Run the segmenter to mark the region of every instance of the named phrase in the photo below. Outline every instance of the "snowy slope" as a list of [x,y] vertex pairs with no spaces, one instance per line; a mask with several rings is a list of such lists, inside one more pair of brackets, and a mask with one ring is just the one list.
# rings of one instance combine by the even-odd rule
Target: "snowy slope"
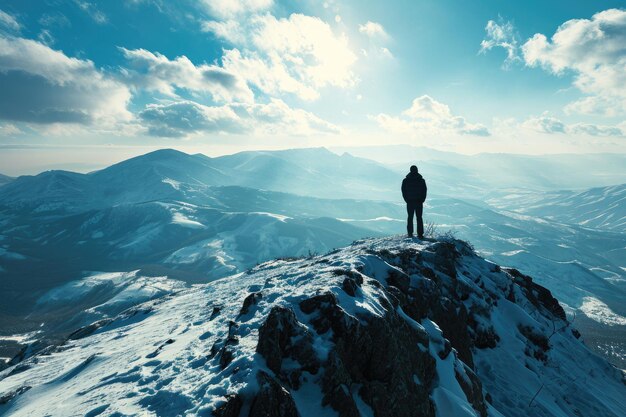
[[281,416],[567,416],[626,417],[623,401],[626,391],[621,372],[590,352],[578,338],[557,302],[549,292],[515,270],[505,270],[476,256],[467,245],[459,241],[417,242],[399,237],[359,241],[351,246],[319,257],[268,262],[243,273],[202,285],[197,285],[140,305],[120,314],[115,320],[99,322],[75,332],[66,343],[15,363],[0,374],[0,414],[10,416],[156,415]]
[[566,191],[543,193],[520,193],[492,199],[489,202],[498,208],[510,210],[529,215],[537,216],[566,223],[577,224],[586,227],[613,230],[619,232],[626,232],[626,184],[613,186],[594,188],[580,192]]

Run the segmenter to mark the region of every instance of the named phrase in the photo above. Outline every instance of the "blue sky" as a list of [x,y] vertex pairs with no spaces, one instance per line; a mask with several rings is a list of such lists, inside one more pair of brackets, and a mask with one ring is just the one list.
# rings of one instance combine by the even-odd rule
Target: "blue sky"
[[93,155],[111,159],[164,146],[216,154],[244,149],[388,144],[405,143],[467,153],[484,152],[540,153],[553,152],[624,152],[626,136],[626,5],[624,1],[437,1],[187,0],[174,2],[159,0],[50,0],[42,1],[0,0],[0,157],[0,172],[19,171],[16,165],[37,168],[75,163]]

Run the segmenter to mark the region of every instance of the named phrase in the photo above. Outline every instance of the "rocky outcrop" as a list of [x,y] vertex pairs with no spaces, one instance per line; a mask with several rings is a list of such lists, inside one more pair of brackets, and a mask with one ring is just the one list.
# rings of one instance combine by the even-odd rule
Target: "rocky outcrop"
[[[297,389],[300,385],[300,377],[302,372],[317,373],[320,365],[312,346],[313,338],[307,328],[297,320],[293,310],[279,306],[272,308],[268,317],[259,330],[259,338],[256,351],[264,357],[268,367],[271,370],[291,387]],[[299,363],[299,368],[282,369],[283,359],[291,359]]]
[[251,404],[250,411],[247,417],[300,417],[296,406],[288,390],[286,389],[267,373],[260,371],[257,376],[259,389]]
[[[0,373],[2,410],[32,407],[40,390],[82,384],[81,399],[92,403],[104,397],[114,400],[120,386],[137,396],[134,413],[153,412],[167,403],[172,415],[183,411],[220,417],[293,417],[301,415],[324,415],[332,409],[339,417],[424,417],[464,415],[472,408],[477,416],[486,417],[492,408],[507,416],[555,417],[550,408],[558,399],[568,397],[567,410],[585,410],[585,415],[614,417],[619,407],[612,399],[623,393],[611,385],[610,369],[593,358],[564,319],[561,308],[549,292],[515,270],[501,268],[476,256],[469,245],[459,241],[416,242],[395,238],[362,241],[320,257],[276,261],[257,266],[251,271],[201,286],[195,286],[130,322],[124,314],[108,323],[99,322],[81,329],[65,346],[50,352],[51,357],[21,355],[21,360]],[[588,390],[584,382],[573,384],[566,379],[570,375],[604,384],[602,392]],[[92,382],[97,367],[111,373]],[[115,364],[137,362],[130,370],[115,368]],[[111,361],[110,350],[127,359]],[[111,412],[118,411],[115,401],[109,401]],[[541,396],[531,397],[542,386]],[[59,368],[71,370],[58,375]],[[602,402],[594,399],[602,393]],[[612,391],[603,395],[609,385]]]

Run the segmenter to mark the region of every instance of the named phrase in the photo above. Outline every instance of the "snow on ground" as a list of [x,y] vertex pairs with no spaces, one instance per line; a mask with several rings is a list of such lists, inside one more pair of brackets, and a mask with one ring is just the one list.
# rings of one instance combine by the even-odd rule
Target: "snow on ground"
[[[418,251],[428,250],[432,243],[394,237],[359,241],[349,247],[318,257],[288,261],[278,260],[262,264],[249,271],[202,285],[197,285],[137,306],[85,337],[70,341],[45,355],[40,355],[0,372],[0,396],[14,392],[15,398],[0,407],[0,413],[8,416],[161,415],[207,415],[231,393],[239,393],[248,399],[258,388],[255,376],[260,371],[271,373],[264,359],[256,351],[260,328],[274,306],[290,307],[299,322],[308,327],[312,318],[297,308],[300,302],[324,291],[331,291],[337,298],[342,311],[352,317],[381,317],[389,313],[385,306],[391,305],[385,287],[390,271],[405,274],[399,267],[390,264],[376,253],[410,249]],[[569,417],[573,415],[625,417],[624,401],[626,390],[616,370],[589,351],[561,320],[550,336],[545,362],[528,354],[529,340],[519,330],[521,325],[542,334],[551,330],[555,317],[538,310],[516,289],[522,302],[516,304],[506,299],[511,286],[511,277],[491,263],[467,253],[459,260],[458,279],[469,293],[465,303],[468,308],[490,308],[490,320],[500,340],[495,348],[475,349],[476,373],[494,400],[487,408],[489,416]],[[403,312],[399,314],[412,327],[426,332],[429,340],[429,353],[437,361],[431,396],[439,416],[478,416],[454,375],[463,366],[454,350],[443,358],[440,351],[447,344],[438,325],[428,317],[416,322]],[[301,387],[290,392],[302,417],[338,415],[328,406],[321,405],[320,375],[304,373]],[[354,298],[341,289],[344,276],[334,274],[338,269],[361,272],[365,279]],[[234,334],[239,342],[232,346],[232,361],[222,368],[218,357],[211,356],[212,346],[218,346]],[[316,356],[323,361],[334,345],[329,335],[312,332]],[[362,417],[373,416],[372,410],[358,394],[358,387],[352,387],[356,405]],[[242,311],[242,301],[253,292],[263,294],[248,312]],[[431,285],[432,280],[414,273],[410,282]],[[70,291],[81,291],[80,287],[73,286]],[[111,279],[125,279],[120,274]]]
[[172,212],[172,223],[191,228],[205,228],[206,226],[199,222],[191,219],[184,214],[180,212]]
[[600,323],[611,325],[626,325],[626,318],[612,311],[607,305],[596,298],[588,296],[583,298],[583,302],[579,309],[588,317]]
[[39,304],[65,302],[71,302],[83,298],[87,293],[91,292],[98,287],[106,285],[111,285],[116,287],[128,284],[137,277],[138,270],[129,272],[95,273],[78,280],[72,281],[49,291],[39,298],[37,302]]
[[265,212],[251,212],[248,214],[253,214],[267,216],[278,220],[282,222],[284,222],[289,219],[291,219],[291,217],[283,215],[273,213]]

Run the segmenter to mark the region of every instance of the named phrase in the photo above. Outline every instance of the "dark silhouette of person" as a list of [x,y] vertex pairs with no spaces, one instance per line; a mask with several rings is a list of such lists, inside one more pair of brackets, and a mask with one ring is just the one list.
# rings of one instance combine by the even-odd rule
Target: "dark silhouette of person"
[[415,215],[417,222],[417,230],[419,239],[424,239],[423,213],[423,204],[426,198],[427,192],[427,188],[426,183],[422,176],[418,173],[418,168],[414,165],[412,165],[409,172],[402,182],[401,190],[403,198],[407,205],[407,211],[408,215],[407,222],[407,232],[409,237],[413,237],[413,216]]

